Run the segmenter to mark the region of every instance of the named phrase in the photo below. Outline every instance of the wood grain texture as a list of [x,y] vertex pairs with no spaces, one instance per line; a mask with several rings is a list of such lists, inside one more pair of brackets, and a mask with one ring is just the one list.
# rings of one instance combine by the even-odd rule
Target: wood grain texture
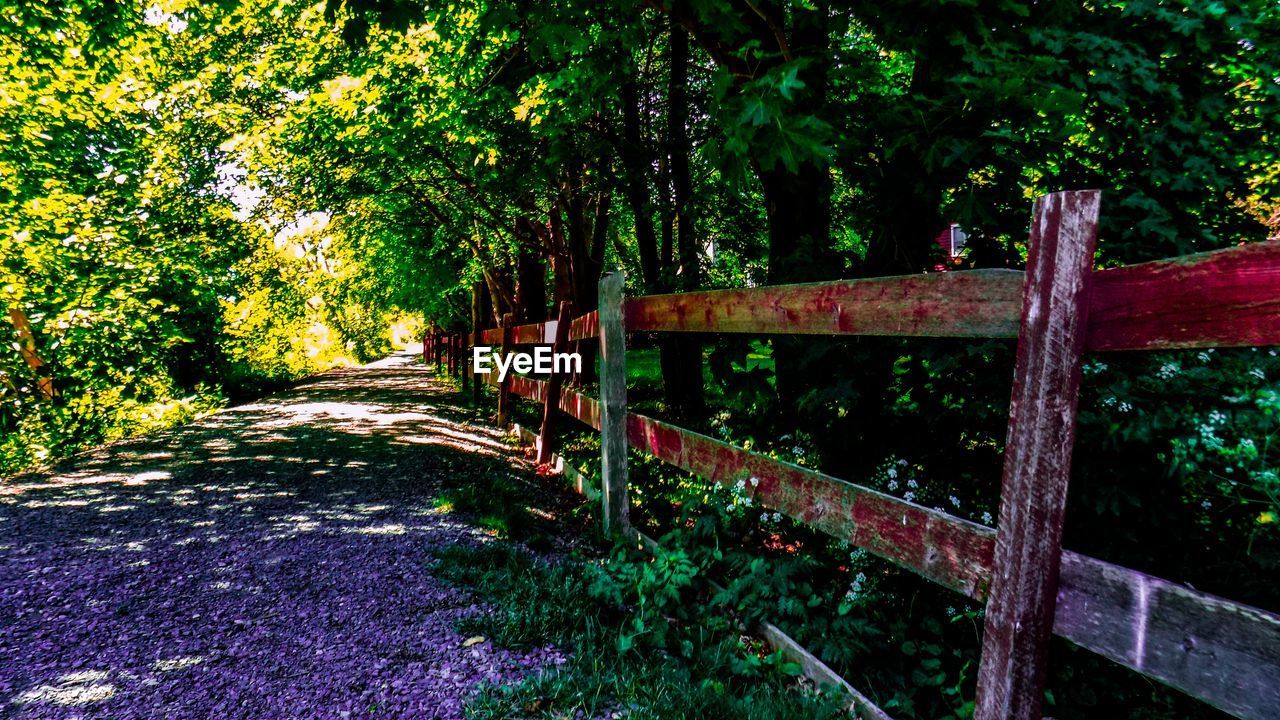
[[557,321],[551,320],[545,322],[521,325],[513,328],[513,342],[518,345],[543,344],[552,344],[555,338]]
[[[564,378],[563,374],[553,372],[548,381],[547,397],[544,402],[543,416],[540,429],[537,462],[542,463],[549,463],[551,458],[555,416],[559,409],[561,390]],[[563,301],[560,306],[557,320],[550,324],[555,332],[552,345],[552,353],[561,353],[566,351],[572,314],[572,304],[568,301]]]
[[1275,718],[1280,707],[1280,616],[1180,586],[1142,573],[1069,552],[1062,553],[1054,633],[1114,661],[1197,698],[1236,717],[1251,720]]
[[559,408],[569,415],[600,432],[602,422],[600,406],[596,399],[567,388],[562,388]]
[[507,384],[510,394],[530,400],[537,403],[544,403],[547,396],[547,382],[542,380],[521,375],[512,372],[507,375]]
[[[1280,703],[1280,686],[1271,679],[1280,677],[1280,616],[1069,551],[1063,553],[1053,633],[1135,671],[1165,683],[1245,720],[1265,720]],[[629,440],[636,448],[708,480],[729,483],[742,479],[758,502],[843,539],[848,539],[932,580],[944,575],[957,581],[939,583],[979,601],[986,600],[996,533],[992,529],[805,469],[746,451],[665,423],[633,414],[628,417]],[[566,388],[561,393],[561,409],[598,430],[599,410],[594,399]],[[511,385],[512,394],[538,401],[544,400],[547,382],[517,375]],[[825,511],[787,510],[788,498],[815,497],[814,486],[832,486],[832,491],[816,493]],[[930,537],[936,553],[929,563],[929,550],[902,548],[882,551],[891,542],[915,543],[918,536]],[[907,519],[901,538],[872,529],[895,528]],[[831,508],[850,508],[844,520],[831,517]],[[842,492],[850,494],[848,499],[829,499]],[[800,483],[795,475],[815,476]],[[588,497],[599,497],[593,485]],[[868,529],[855,531],[861,521]],[[752,476],[761,481],[750,487]]]
[[1099,271],[1091,279],[1087,348],[1091,350],[1146,350],[1180,348],[1280,345],[1280,240],[1245,245],[1217,251]]
[[1063,524],[1073,445],[1088,303],[1088,286],[1096,241],[1100,194],[1096,191],[1054,193],[1037,200],[1033,217],[1023,307],[1004,461],[1000,509],[979,670],[975,720],[1040,720],[1047,666],[1048,643],[1052,633]]
[[[1053,632],[1082,647],[1170,685],[1246,720],[1272,719],[1280,688],[1273,678],[1280,678],[1280,615],[1190,589],[1079,554],[1063,552]],[[633,413],[628,420],[632,446],[712,482],[731,484],[741,480],[757,502],[873,552],[979,601],[986,600],[996,536],[993,529],[751,452]],[[1146,588],[1148,600],[1143,612],[1139,588]],[[905,545],[885,551],[893,542]]]
[[[601,416],[600,405],[596,399],[568,388],[561,388],[560,393],[559,409],[575,419],[598,431],[601,427]],[[512,394],[535,402],[544,403],[547,396],[548,381],[512,374],[510,389]],[[490,373],[495,378],[497,373]]]
[[870,335],[945,337],[1015,337],[1018,330],[1023,273],[1009,270],[975,270],[794,285],[633,297],[626,303],[625,320],[628,331],[660,331],[781,334]]
[[592,311],[573,320],[570,330],[569,341],[578,341],[598,337],[599,333],[599,319],[597,311]]
[[[628,332],[640,331],[1016,338],[1025,276],[1013,270],[983,270],[628,298],[625,315]],[[1090,351],[1174,349],[1280,345],[1280,241],[1270,241],[1171,259],[1097,271],[1092,274],[1085,348]]]
[[606,535],[625,533],[630,526],[629,513],[627,455],[626,366],[625,361],[626,339],[622,316],[624,280],[622,273],[614,272],[603,275],[600,279],[598,313],[599,318],[600,388],[603,525]]
[[628,434],[631,445],[659,459],[729,488],[742,483],[742,491],[759,503],[824,532],[868,550],[974,599],[984,597],[994,537],[991,529],[805,468],[738,448],[706,436],[640,415],[628,414]]

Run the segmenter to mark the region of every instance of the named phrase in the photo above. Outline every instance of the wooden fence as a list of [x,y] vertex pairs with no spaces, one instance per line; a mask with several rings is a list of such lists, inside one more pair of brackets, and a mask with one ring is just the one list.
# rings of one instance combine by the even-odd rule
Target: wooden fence
[[[500,421],[505,422],[513,395],[544,403],[544,421],[537,437],[525,430],[543,462],[552,461],[552,419],[559,410],[602,433],[601,488],[571,472],[580,491],[601,496],[603,522],[609,532],[637,535],[628,523],[626,449],[630,447],[726,487],[743,479],[755,502],[880,556],[987,606],[975,712],[977,720],[1040,720],[1050,635],[1059,636],[1233,715],[1252,720],[1280,717],[1280,616],[1060,548],[1083,352],[1280,345],[1280,242],[1254,243],[1214,252],[1097,271],[1092,266],[1100,201],[1096,190],[1049,194],[1035,203],[1026,272],[984,270],[626,298],[621,274],[605,275],[600,284],[599,311],[571,320],[566,307],[553,322],[489,329],[465,339],[511,351],[515,345],[551,343],[561,350],[570,342],[600,338],[600,399],[550,381],[509,374],[499,386]],[[997,527],[993,528],[750,451],[626,410],[625,335],[630,332],[670,332],[1016,338],[1017,355]],[[807,675],[846,694],[860,718],[888,718],[885,713],[779,631],[766,625],[764,637],[802,663]],[[462,363],[464,338],[440,336],[424,349],[443,353],[456,371]]]

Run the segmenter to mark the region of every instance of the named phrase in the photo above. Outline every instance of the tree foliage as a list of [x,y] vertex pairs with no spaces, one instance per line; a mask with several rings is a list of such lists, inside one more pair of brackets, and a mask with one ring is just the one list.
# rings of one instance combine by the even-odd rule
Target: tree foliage
[[[537,321],[564,300],[590,311],[601,271],[622,268],[636,294],[1022,264],[1031,198],[1054,190],[1096,186],[1104,191],[1100,264],[1127,263],[1265,239],[1280,225],[1280,8],[1271,0],[932,1],[793,0],[529,1],[296,0],[165,0],[145,7],[108,0],[68,0],[0,6],[0,289],[16,349],[0,358],[0,470],[15,471],[86,445],[178,421],[233,398],[331,366],[374,358],[423,325],[469,328],[475,291],[487,326],[506,314]],[[638,351],[656,345],[655,384],[634,388],[637,401],[707,430],[902,494],[910,474],[917,498],[945,506],[954,498],[977,520],[994,511],[1012,357],[1002,343],[635,338]],[[1067,540],[1087,551],[1274,607],[1280,541],[1275,354],[1267,350],[1122,358],[1090,366],[1082,408],[1082,443]],[[920,682],[888,698],[900,718],[962,713],[973,672],[956,639],[956,628],[893,625],[871,601],[842,609],[826,634],[828,659],[854,667],[910,644]],[[791,597],[821,574],[808,565],[766,572],[746,558],[728,564],[787,619],[811,616]],[[865,587],[886,608],[902,609],[916,586],[878,567]],[[1109,706],[1099,685],[1059,692],[1059,717]],[[934,237],[955,222],[972,236],[960,259],[941,258]],[[1194,550],[1178,557],[1153,549],[1169,533],[1194,538]],[[18,349],[26,343],[46,365],[36,369]],[[1116,691],[1127,709],[1142,690]],[[821,602],[839,611],[844,589]],[[929,595],[912,612],[947,602]]]

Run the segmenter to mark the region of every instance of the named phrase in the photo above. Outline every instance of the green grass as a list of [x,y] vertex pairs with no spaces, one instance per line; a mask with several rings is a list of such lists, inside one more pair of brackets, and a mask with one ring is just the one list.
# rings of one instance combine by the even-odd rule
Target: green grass
[[603,717],[618,711],[628,718],[664,720],[708,718],[776,720],[836,718],[844,715],[826,699],[799,690],[794,678],[778,670],[779,665],[763,662],[755,644],[743,644],[730,623],[719,617],[685,617],[666,630],[671,649],[622,640],[634,636],[635,608],[610,601],[608,563],[627,562],[617,558],[603,563],[579,559],[550,559],[533,555],[509,543],[495,542],[479,547],[452,547],[438,554],[438,574],[450,582],[470,588],[494,608],[494,612],[467,618],[458,628],[464,635],[481,635],[504,647],[558,646],[571,657],[564,666],[537,674],[514,686],[486,686],[467,708],[469,719]]

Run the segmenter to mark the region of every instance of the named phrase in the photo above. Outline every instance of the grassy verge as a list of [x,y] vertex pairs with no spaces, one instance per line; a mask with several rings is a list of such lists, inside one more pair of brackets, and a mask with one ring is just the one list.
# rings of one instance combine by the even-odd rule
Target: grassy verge
[[807,719],[843,716],[829,701],[798,689],[794,668],[739,634],[731,620],[709,609],[705,598],[698,598],[693,577],[697,571],[680,556],[666,556],[647,562],[620,552],[606,559],[556,558],[535,555],[509,542],[495,542],[479,547],[454,546],[438,555],[440,576],[470,589],[494,608],[492,613],[467,618],[458,629],[465,635],[482,635],[503,646],[526,647],[553,644],[571,654],[567,664],[511,686],[487,687],[468,706],[469,718],[525,718],[614,717],[668,719],[692,718]]

